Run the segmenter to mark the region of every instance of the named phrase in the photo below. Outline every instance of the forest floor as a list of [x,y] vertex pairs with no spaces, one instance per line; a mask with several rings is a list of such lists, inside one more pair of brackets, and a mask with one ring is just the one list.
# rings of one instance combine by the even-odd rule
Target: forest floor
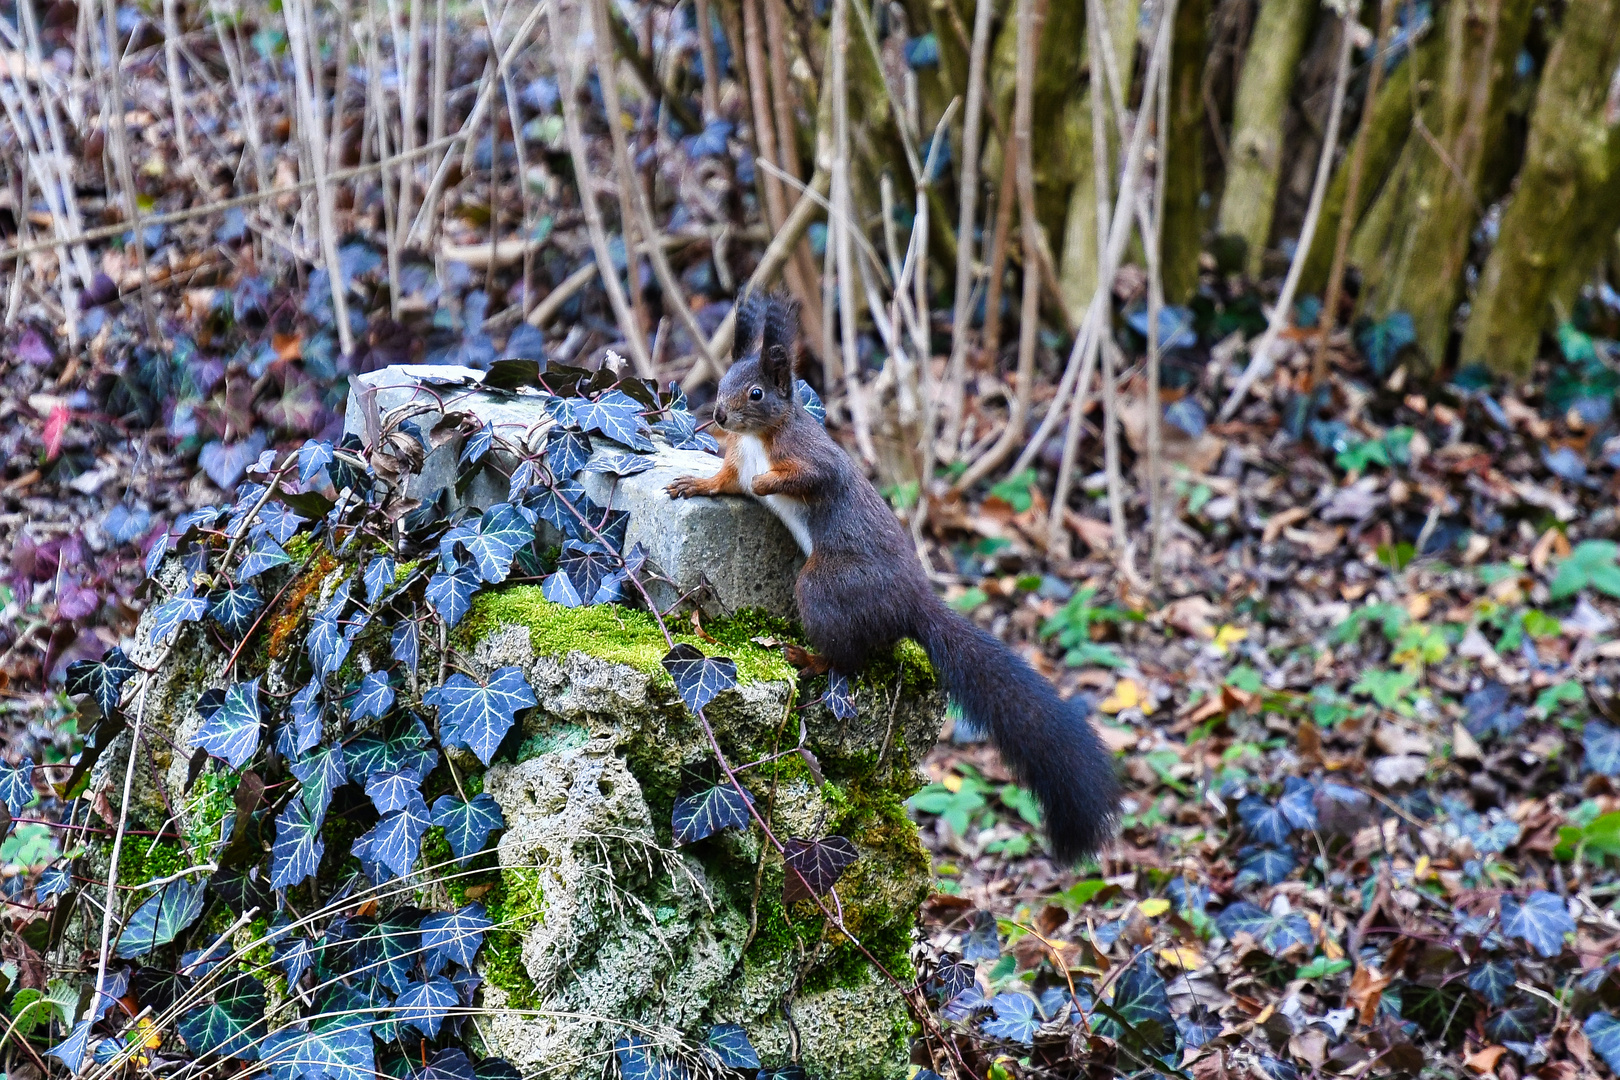
[[[1263,327],[1261,302],[1276,292],[1207,273],[1166,354],[1166,514],[1158,575],[1149,575],[1149,541],[1115,547],[1101,452],[1087,440],[1082,496],[1062,513],[1082,558],[1046,550],[1059,432],[1031,470],[930,509],[929,546],[954,605],[1017,646],[1067,692],[1088,695],[1128,782],[1119,840],[1090,868],[1061,868],[1044,854],[1033,805],[986,747],[943,740],[911,805],[933,857],[937,889],[925,907],[921,976],[976,1074],[1073,1073],[1085,1063],[1286,1080],[1306,1072],[1575,1077],[1620,1060],[1620,546],[1619,296],[1596,288],[1550,345],[1530,390],[1508,388],[1466,370],[1426,383],[1401,366],[1411,326],[1394,319],[1333,338],[1328,392],[1303,393],[1310,356],[1303,343],[1228,424],[1210,422],[1238,370],[1225,341]],[[616,340],[600,288],[587,286],[559,312],[564,340],[491,315],[495,274],[413,258],[392,287],[406,298],[402,321],[375,314],[355,356],[339,356],[325,273],[276,279],[255,267],[240,214],[148,229],[146,257],[162,278],[144,299],[120,243],[96,249],[107,288],[80,313],[81,348],[71,349],[31,309],[0,341],[0,649],[9,752],[65,761],[79,740],[61,673],[130,635],[141,607],[145,552],[176,516],[225,498],[264,449],[337,434],[347,375],[402,361],[484,364],[502,355],[591,357]],[[386,312],[379,206],[361,206],[339,256],[357,310]],[[548,216],[535,274],[557,286],[591,256],[577,212]],[[19,825],[0,852],[9,899],[59,849],[46,825]],[[704,330],[712,334],[728,307],[711,260],[693,258],[682,272]],[[1140,492],[1146,402],[1136,380],[1121,392],[1124,472]],[[993,432],[1010,345],[971,380],[970,419]],[[1125,351],[1140,353],[1142,273],[1126,267],[1117,286]],[[470,195],[443,240],[471,244],[490,234]],[[695,160],[734,152],[722,130],[681,146]],[[1042,403],[1065,350],[1055,339],[1042,346]],[[1122,503],[1128,534],[1148,536],[1140,498]]]

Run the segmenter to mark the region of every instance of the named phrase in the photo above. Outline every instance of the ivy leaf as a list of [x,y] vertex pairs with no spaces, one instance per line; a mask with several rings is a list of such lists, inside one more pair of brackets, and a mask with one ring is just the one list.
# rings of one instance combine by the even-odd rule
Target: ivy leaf
[[815,390],[807,381],[800,379],[795,384],[806,411],[821,424],[825,425],[826,419],[826,410],[824,404]]
[[460,1005],[459,996],[450,982],[442,976],[436,976],[424,982],[409,984],[395,1002],[400,1024],[414,1028],[429,1039],[437,1038],[440,1025],[449,1012]]
[[355,631],[354,627],[344,628],[340,622],[348,605],[353,579],[346,578],[337,586],[329,603],[315,614],[306,641],[306,648],[317,676],[322,677],[338,669],[346,658]]
[[1285,790],[1276,807],[1290,826],[1296,829],[1309,831],[1317,828],[1318,821],[1315,803],[1316,785],[1297,777],[1289,777],[1285,782]]
[[727,828],[746,828],[749,822],[749,815],[744,796],[729,784],[720,784],[678,799],[674,803],[672,818],[673,838],[677,845],[690,844],[707,838]]
[[302,798],[289,801],[276,822],[276,837],[271,856],[270,886],[274,889],[282,889],[298,884],[315,873],[324,854],[324,842],[320,834],[319,824]]
[[296,734],[294,753],[301,754],[318,744],[324,732],[324,721],[320,679],[309,683],[295,694],[291,700],[291,716]]
[[1241,901],[1230,905],[1216,917],[1215,921],[1222,934],[1229,939],[1240,933],[1248,934],[1268,953],[1275,955],[1297,944],[1309,944],[1316,939],[1308,920],[1302,914],[1286,911],[1271,913],[1248,901]]
[[1036,1001],[1028,995],[1017,991],[997,994],[989,1003],[995,1015],[983,1023],[982,1028],[985,1034],[998,1038],[1003,1038],[1026,1045],[1032,1043],[1041,1022],[1036,1014]]
[[761,1063],[757,1052],[751,1043],[744,1028],[734,1024],[711,1026],[707,1039],[708,1046],[723,1067],[736,1070],[757,1070]]
[[404,665],[408,669],[414,669],[418,663],[419,651],[419,633],[417,625],[413,620],[407,619],[396,625],[391,633],[391,654],[394,659]]
[[153,611],[151,639],[154,644],[161,644],[177,630],[182,623],[199,621],[208,610],[208,601],[204,598],[193,595],[192,587],[188,585],[184,591],[158,605]]
[[259,520],[250,533],[255,539],[266,536],[272,538],[277,544],[284,545],[297,533],[300,526],[311,520],[296,513],[281,501],[275,500],[268,503],[260,512]]
[[828,671],[828,687],[822,699],[837,721],[847,721],[856,717],[857,711],[853,690],[847,677],[842,673],[835,671]]
[[576,608],[582,606],[584,602],[566,571],[559,569],[544,580],[542,584],[542,594],[545,599],[568,608]]
[[949,1002],[969,988],[975,985],[976,971],[974,966],[953,955],[944,955],[925,985],[925,991],[934,1001]]
[[490,507],[480,519],[476,533],[464,539],[463,544],[473,558],[479,575],[484,582],[495,584],[505,580],[509,574],[512,561],[519,550],[534,541],[533,527],[511,503],[501,503]]
[[300,797],[308,811],[313,827],[318,830],[321,826],[335,790],[345,782],[345,767],[343,747],[339,744],[317,748],[291,765],[291,770],[301,785]]
[[654,447],[645,422],[640,415],[642,406],[620,390],[612,390],[593,401],[581,400],[572,403],[575,423],[584,430],[598,432],[610,439],[636,450],[651,451]]
[[654,459],[646,455],[614,450],[605,450],[590,460],[586,467],[588,472],[615,475],[621,478],[638,474],[653,468]]
[[784,879],[783,903],[788,904],[823,895],[829,891],[848,868],[857,861],[859,853],[854,843],[845,837],[835,835],[819,840],[790,839],[784,844],[787,868]]
[[78,1074],[87,1050],[92,1021],[85,1020],[75,1025],[67,1037],[59,1044],[50,1048],[47,1053],[58,1058],[72,1074]]
[[443,960],[472,970],[474,958],[483,941],[485,933],[493,924],[486,914],[483,905],[475,902],[467,905],[453,913],[439,913],[427,916],[421,922],[421,948],[426,953],[432,953]]
[[206,899],[205,883],[179,879],[162,886],[157,893],[138,907],[125,924],[117,944],[116,955],[123,960],[146,955],[156,948],[171,942],[200,916]]
[[366,592],[367,604],[374,606],[390,586],[394,583],[396,572],[395,562],[390,555],[378,555],[367,562],[362,575]]
[[558,571],[567,573],[580,597],[589,603],[611,602],[617,599],[620,568],[619,560],[611,549],[601,543],[570,540],[565,542],[558,563]]
[[1155,970],[1151,952],[1143,952],[1138,955],[1116,981],[1112,1000],[1106,1007],[1099,1003],[1093,1007],[1104,1015],[1094,1020],[1094,1030],[1116,1040],[1141,1047],[1160,1048],[1173,1041],[1175,1028],[1165,983]]
[[419,792],[413,792],[414,798],[399,810],[385,816],[368,832],[355,842],[354,853],[389,870],[395,878],[409,875],[419,853],[422,838],[431,823],[429,812]]
[[0,798],[13,817],[19,814],[37,795],[32,783],[32,776],[36,767],[31,757],[25,757],[17,766],[0,767]]
[[441,739],[444,744],[467,746],[487,767],[503,738],[514,722],[518,710],[536,705],[536,700],[520,668],[508,665],[494,672],[487,685],[481,685],[465,675],[458,673],[451,676],[444,685],[430,690],[423,696],[423,703],[438,706]]
[[1536,890],[1523,900],[1505,895],[1502,900],[1502,930],[1507,936],[1525,941],[1536,953],[1547,958],[1555,957],[1563,950],[1565,934],[1576,932],[1576,928],[1563,899],[1556,894],[1543,890]]
[[1598,1011],[1591,1014],[1587,1019],[1583,1029],[1593,1049],[1599,1054],[1612,1071],[1620,1073],[1620,1019],[1605,1011]]
[[112,714],[118,707],[123,685],[139,671],[129,660],[121,648],[113,647],[104,654],[100,661],[81,660],[69,665],[66,672],[66,690],[69,695],[89,694],[93,697],[104,716]]
[[1620,776],[1620,731],[1598,720],[1590,720],[1585,725],[1582,735],[1586,770],[1608,776]]
[[555,428],[549,437],[545,451],[546,464],[553,477],[559,480],[568,480],[586,465],[591,455],[591,445],[588,437],[584,433]]
[[1534,1043],[1539,1033],[1540,1022],[1543,1018],[1541,1007],[1531,1004],[1504,1010],[1489,1019],[1484,1026],[1486,1036],[1495,1043]]
[[684,1071],[668,1063],[648,1044],[639,1037],[621,1037],[615,1042],[614,1047],[620,1080],[682,1080]]
[[300,936],[286,939],[276,943],[272,961],[273,965],[282,971],[286,978],[289,986],[296,985],[302,977],[314,964],[316,951],[308,938]]
[[483,426],[467,438],[460,454],[459,463],[463,465],[479,462],[492,447],[494,434],[492,423],[486,422]]
[[436,752],[421,749],[429,736],[420,719],[412,715],[407,724],[390,735],[374,729],[358,737],[346,746],[345,753],[349,779],[362,784],[372,773],[397,771],[409,767],[424,776],[431,772],[436,760]]
[[146,554],[144,565],[145,574],[148,579],[156,576],[169,549],[169,534],[165,531],[159,533]]
[[1285,845],[1293,828],[1279,807],[1274,806],[1258,795],[1249,795],[1240,802],[1237,810],[1239,817],[1248,831],[1259,843],[1277,846]]
[[737,685],[737,671],[735,663],[728,658],[706,656],[692,644],[679,643],[662,659],[662,664],[670,674],[682,699],[694,713],[702,709],[720,693]]
[[963,959],[970,961],[992,963],[1001,958],[1002,946],[997,921],[993,913],[980,909],[974,913],[968,933],[964,940],[962,948]]
[[379,814],[387,814],[408,809],[422,801],[420,790],[422,776],[413,770],[405,770],[375,773],[366,779],[365,792],[371,799]]
[[409,985],[411,972],[421,951],[419,927],[422,915],[415,908],[399,908],[371,923],[359,939],[361,966],[350,974],[370,973],[384,986],[395,993],[400,993]]
[[1268,885],[1278,884],[1287,879],[1297,864],[1296,855],[1291,848],[1260,845],[1249,845],[1238,850],[1240,878],[1252,878]]
[[212,1054],[249,1061],[257,1060],[259,1051],[258,1042],[264,1031],[266,997],[261,983],[247,975],[237,975],[217,991],[211,1004],[186,1014],[179,1023],[178,1030],[187,1047],[196,1055]]
[[263,1040],[263,1060],[270,1070],[273,1080],[374,1080],[377,1076],[371,1031],[376,1018],[366,1013],[341,1014],[316,1023],[306,1030],[292,1025],[273,1032]]
[[256,677],[248,682],[234,684],[226,690],[222,704],[208,715],[192,739],[192,745],[226,761],[233,768],[240,769],[253,755],[259,745],[262,725],[258,695],[260,678]]
[[1493,1005],[1500,1007],[1506,1004],[1508,992],[1516,984],[1517,978],[1514,962],[1507,959],[1496,959],[1478,963],[1468,971],[1467,985]]
[[332,442],[309,439],[298,449],[299,483],[306,486],[314,480],[320,470],[332,462],[334,457],[334,448]]
[[432,823],[444,829],[446,839],[457,858],[463,861],[483,849],[491,832],[506,826],[498,805],[489,793],[481,793],[466,801],[451,795],[441,796],[432,806]]
[[291,558],[273,536],[266,534],[258,537],[247,550],[237,571],[237,576],[244,580],[253,578],[277,566],[291,562]]
[[594,506],[581,485],[571,480],[559,480],[550,486],[536,486],[526,492],[520,505],[538,520],[543,520],[567,537],[578,536],[582,528],[578,514],[590,516]]
[[50,903],[54,898],[67,892],[73,885],[71,863],[55,863],[43,870],[35,887],[36,900],[42,905]]
[[172,527],[171,535],[178,539],[183,539],[194,527],[210,527],[229,511],[229,506],[222,504],[202,507],[187,512],[176,519]]
[[472,598],[482,584],[477,567],[472,564],[460,565],[451,573],[441,571],[430,577],[425,594],[426,600],[447,626],[454,627],[470,609]]
[[355,725],[367,717],[384,717],[395,701],[395,693],[386,671],[373,671],[364,676],[352,703],[348,722]]
[[234,588],[213,591],[209,596],[209,615],[228,633],[239,640],[248,632],[252,625],[254,615],[264,606],[258,591],[250,584],[244,584]]

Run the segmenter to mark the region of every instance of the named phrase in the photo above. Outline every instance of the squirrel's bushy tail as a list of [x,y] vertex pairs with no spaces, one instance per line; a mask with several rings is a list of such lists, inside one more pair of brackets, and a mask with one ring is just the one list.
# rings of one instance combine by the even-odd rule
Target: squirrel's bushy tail
[[1079,702],[1063,700],[1050,683],[1000,641],[936,600],[924,613],[914,635],[940,673],[966,724],[986,733],[1020,783],[1034,792],[1042,807],[1045,830],[1055,855],[1066,863],[1094,853],[1108,840],[1118,813],[1119,790],[1111,755],[1098,737]]

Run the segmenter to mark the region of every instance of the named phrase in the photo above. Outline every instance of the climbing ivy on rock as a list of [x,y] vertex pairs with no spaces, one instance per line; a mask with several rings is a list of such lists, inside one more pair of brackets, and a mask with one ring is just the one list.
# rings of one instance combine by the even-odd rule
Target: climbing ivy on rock
[[[472,1062],[459,1040],[479,986],[478,952],[493,923],[478,902],[438,913],[407,906],[426,894],[412,875],[448,876],[489,847],[506,824],[493,797],[468,788],[458,754],[487,766],[537,699],[521,667],[482,671],[446,645],[479,592],[519,579],[540,583],[545,597],[564,605],[646,603],[642,580],[654,572],[640,546],[625,547],[626,514],[594,503],[577,479],[582,470],[627,477],[650,467],[655,434],[680,449],[716,449],[674,388],[556,364],[501,361],[481,389],[537,400],[551,421],[543,430],[512,433],[454,412],[439,417],[407,409],[385,418],[376,443],[308,441],[292,452],[263,451],[230,502],[186,513],[158,536],[146,565],[153,593],[146,630],[161,669],[174,650],[204,644],[228,659],[191,703],[199,722],[188,728],[189,786],[214,775],[234,781],[234,810],[127,916],[95,981],[108,1007],[78,1020],[50,1052],[72,1071],[111,1070],[147,1051],[143,1027],[110,1003],[134,992],[144,1023],[175,1032],[194,1058],[256,1062],[276,1080],[367,1080],[379,1074],[497,1080],[514,1072],[503,1062]],[[702,710],[738,683],[735,663],[674,642],[664,664],[679,696],[710,735],[722,781],[676,799],[671,824],[677,844],[702,843],[722,830],[760,827],[786,863],[785,901],[811,901],[842,928],[835,883],[860,855],[845,836],[775,839],[735,775],[757,763],[726,762]],[[88,770],[102,747],[141,716],[149,677],[117,648],[98,661],[74,664],[67,685],[104,717],[61,796],[84,797]],[[490,506],[447,511],[452,492],[408,498],[405,482],[437,448],[459,440],[457,491],[492,480],[507,496]],[[715,1068],[757,1068],[760,1062],[741,1027],[720,1025],[698,1053]],[[665,1073],[675,1066],[627,1035],[616,1052],[624,1074]],[[443,829],[454,863],[423,866],[423,842],[432,826]],[[0,795],[15,811],[34,796],[30,780],[0,776]],[[854,711],[848,681],[835,680],[821,700],[841,716]],[[77,880],[60,864],[41,902],[60,901]],[[341,804],[344,828],[328,827]]]

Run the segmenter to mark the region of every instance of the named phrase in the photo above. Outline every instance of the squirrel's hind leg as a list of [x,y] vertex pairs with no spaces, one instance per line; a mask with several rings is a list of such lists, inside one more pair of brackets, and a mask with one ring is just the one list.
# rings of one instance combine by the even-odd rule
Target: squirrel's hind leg
[[788,644],[785,648],[785,660],[802,673],[818,675],[827,673],[831,667],[831,661],[826,657],[812,652],[797,644]]

